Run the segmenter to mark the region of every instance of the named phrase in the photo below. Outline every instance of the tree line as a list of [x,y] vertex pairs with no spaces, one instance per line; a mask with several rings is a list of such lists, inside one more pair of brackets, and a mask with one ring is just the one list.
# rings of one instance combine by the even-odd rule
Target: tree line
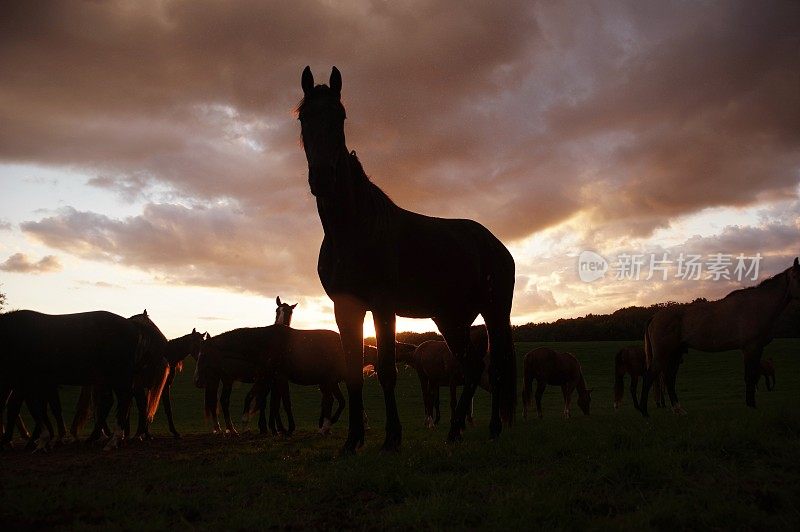
[[[512,326],[513,339],[517,342],[584,341],[618,340],[629,341],[638,341],[642,340],[646,324],[656,312],[664,308],[684,305],[688,303],[667,302],[646,306],[632,306],[619,309],[609,314],[589,314],[584,317],[559,319],[553,322],[531,323]],[[800,302],[791,302],[775,323],[772,334],[777,338],[800,338]],[[415,344],[430,340],[441,340],[442,336],[435,332],[398,332],[397,341]],[[367,343],[374,345],[375,338],[366,338]],[[702,297],[694,301],[706,301]]]

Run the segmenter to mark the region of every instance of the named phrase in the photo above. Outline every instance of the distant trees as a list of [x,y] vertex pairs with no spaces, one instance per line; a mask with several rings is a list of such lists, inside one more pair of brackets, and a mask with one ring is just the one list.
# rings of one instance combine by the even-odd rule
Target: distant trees
[[[625,307],[610,314],[591,314],[578,318],[561,319],[547,323],[530,323],[513,327],[514,340],[531,342],[544,341],[580,341],[625,340],[637,341],[642,340],[646,324],[655,313],[663,308],[686,305],[686,303],[667,302],[651,305],[646,307],[638,306]],[[777,321],[772,333],[774,337],[800,337],[800,304],[793,302],[786,308]],[[706,301],[702,297],[694,301]]]
[[[610,314],[592,314],[577,318],[559,319],[553,322],[539,323],[529,323],[512,327],[512,334],[516,342],[583,341],[620,340],[631,341],[642,341],[646,324],[656,312],[664,308],[685,305],[687,303],[667,302],[646,306],[633,306],[620,309]],[[772,332],[774,337],[783,338],[800,338],[800,303],[792,302],[778,318]],[[419,333],[411,332],[398,332],[396,340],[417,345],[428,340],[442,340],[441,336],[434,332]],[[366,342],[374,345],[375,338],[367,338]],[[694,301],[706,301],[702,297]]]
[[4,307],[5,307],[6,301],[6,296],[4,292],[0,292],[0,311],[1,313]]

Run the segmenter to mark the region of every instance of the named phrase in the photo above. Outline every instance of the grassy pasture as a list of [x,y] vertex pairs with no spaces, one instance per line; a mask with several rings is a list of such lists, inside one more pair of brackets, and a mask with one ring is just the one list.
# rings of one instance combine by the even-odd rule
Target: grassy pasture
[[[0,453],[0,524],[4,530],[24,528],[222,528],[493,528],[649,528],[798,529],[800,517],[800,340],[775,340],[765,351],[777,364],[777,389],[757,392],[758,411],[745,408],[743,372],[740,353],[688,353],[678,375],[678,394],[689,415],[681,417],[651,407],[651,420],[644,420],[632,407],[627,391],[623,410],[612,411],[613,354],[626,342],[557,343],[548,345],[573,352],[581,361],[589,386],[594,388],[591,417],[584,417],[573,402],[573,419],[561,419],[561,390],[551,386],[544,395],[544,420],[520,421],[497,441],[487,441],[489,396],[480,390],[475,402],[477,426],[466,433],[463,445],[444,444],[449,416],[447,394],[443,393],[443,424],[433,431],[425,429],[418,381],[414,372],[401,368],[397,392],[404,429],[403,451],[396,455],[382,455],[383,399],[376,380],[366,382],[365,400],[371,423],[366,446],[357,457],[338,456],[346,434],[347,413],[328,438],[315,433],[320,394],[314,389],[293,388],[293,402],[299,430],[292,439],[261,437],[250,431],[236,438],[209,435],[202,414],[202,393],[191,385],[192,362],[177,379],[173,394],[176,423],[185,436],[180,441],[169,438],[162,412],[157,415],[153,430],[160,438],[109,453],[80,444],[67,445],[48,454],[31,455],[19,449]],[[238,425],[245,386],[234,389],[233,408]],[[76,392],[66,388],[61,394],[70,420]],[[517,344],[518,362],[533,344]]]

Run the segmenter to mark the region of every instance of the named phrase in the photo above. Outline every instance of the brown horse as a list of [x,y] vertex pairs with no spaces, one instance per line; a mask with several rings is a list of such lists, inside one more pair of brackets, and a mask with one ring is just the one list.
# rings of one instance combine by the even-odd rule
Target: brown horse
[[[219,430],[216,415],[216,384],[221,381],[229,383],[235,380],[254,383],[261,386],[272,383],[274,387],[271,405],[271,415],[277,414],[277,397],[282,397],[289,382],[302,385],[318,385],[323,395],[319,427],[329,426],[337,420],[344,407],[344,399],[337,385],[344,377],[344,358],[338,333],[326,330],[300,330],[280,325],[273,325],[267,327],[236,329],[206,340],[201,351],[194,380],[197,387],[206,388],[206,412],[212,419],[215,429]],[[220,401],[228,432],[236,433],[231,420],[227,401]],[[331,415],[334,395],[340,401],[336,412]],[[293,417],[290,403],[288,413],[291,430],[293,427]]]
[[[431,340],[420,344],[414,352],[409,364],[416,370],[420,383],[425,411],[425,425],[429,428],[435,427],[440,420],[440,387],[444,386],[449,388],[451,417],[456,415],[456,399],[458,386],[463,386],[465,381],[463,368],[460,362],[451,352],[444,341]],[[484,325],[470,327],[470,349],[483,355],[484,367],[489,368],[488,336]],[[486,390],[491,392],[488,369],[484,369],[479,386]],[[473,424],[473,409],[471,404],[466,415],[468,423]]]
[[[627,346],[620,349],[615,357],[614,409],[616,410],[622,405],[624,393],[624,378],[627,373],[631,376],[630,391],[633,403],[636,409],[639,410],[638,384],[639,378],[643,376],[647,368],[647,363],[645,349],[640,346]],[[659,407],[665,407],[665,402],[663,376],[661,376],[656,384],[655,391],[656,405]]]
[[591,389],[587,389],[579,361],[571,353],[559,352],[547,347],[539,347],[531,351],[525,356],[524,361],[523,414],[526,419],[529,410],[533,379],[538,380],[535,395],[538,418],[542,417],[541,401],[546,385],[557,385],[561,386],[564,399],[564,407],[563,416],[569,419],[572,393],[577,389],[578,393],[578,404],[585,415],[589,415],[591,395]]
[[768,358],[761,361],[760,365],[759,374],[759,378],[763,375],[765,379],[765,384],[768,391],[773,391],[775,384],[775,370],[774,363],[772,358]]
[[436,218],[415,213],[397,206],[367,175],[356,154],[348,149],[345,140],[345,110],[341,100],[342,77],[334,66],[328,85],[315,85],[310,68],[304,68],[301,80],[303,99],[297,109],[303,146],[308,164],[308,185],[314,196],[324,235],[318,258],[318,275],[327,295],[331,298],[347,361],[347,387],[350,401],[349,432],[343,450],[351,454],[364,443],[363,404],[363,324],[367,310],[372,312],[378,350],[377,374],[383,391],[386,414],[386,436],[382,449],[396,452],[401,445],[402,431],[395,394],[397,377],[395,345],[396,316],[433,319],[452,352],[461,361],[465,371],[465,385],[447,438],[452,441],[460,440],[468,409],[484,369],[482,356],[469,352],[469,328],[479,314],[484,318],[491,341],[492,410],[489,431],[492,438],[499,436],[503,422],[512,423],[516,404],[516,367],[510,320],[515,278],[515,261],[505,245],[486,228],[473,220]]
[[709,352],[717,352],[742,349],[745,369],[746,405],[755,408],[755,392],[763,349],[772,339],[771,332],[773,324],[790,301],[800,299],[800,263],[796,257],[791,267],[753,287],[737,290],[716,301],[698,301],[690,304],[662,309],[652,319],[647,328],[645,336],[645,347],[653,361],[645,375],[640,404],[642,415],[647,416],[647,400],[650,387],[659,375],[664,374],[666,386],[673,409],[677,413],[685,413],[680,405],[675,388],[677,372],[683,355],[691,348]]

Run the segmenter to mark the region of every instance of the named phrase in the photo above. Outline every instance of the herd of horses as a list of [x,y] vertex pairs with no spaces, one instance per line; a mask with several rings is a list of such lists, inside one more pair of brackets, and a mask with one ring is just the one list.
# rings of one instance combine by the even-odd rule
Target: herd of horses
[[[54,413],[60,435],[66,434],[58,392],[60,384],[83,387],[72,435],[93,415],[95,424],[89,440],[106,437],[109,450],[128,437],[150,438],[149,425],[162,402],[172,434],[179,435],[173,423],[169,391],[176,372],[188,355],[197,359],[194,383],[205,390],[205,408],[215,431],[221,431],[216,412],[221,409],[227,432],[236,433],[230,414],[230,394],[235,380],[253,384],[246,398],[244,420],[258,410],[261,431],[290,432],[295,428],[288,383],[319,387],[322,396],[318,428],[325,433],[349,405],[348,434],[343,451],[351,454],[364,444],[366,419],[363,406],[364,366],[373,366],[383,391],[386,414],[386,434],[382,450],[398,451],[403,436],[395,394],[398,360],[406,363],[419,373],[427,426],[440,421],[439,388],[449,387],[451,412],[448,441],[458,441],[472,417],[473,396],[479,386],[491,393],[490,437],[498,438],[504,426],[514,422],[517,398],[517,371],[510,319],[516,267],[511,253],[487,228],[472,220],[429,217],[398,207],[366,174],[355,152],[347,148],[344,131],[345,109],[341,102],[342,77],[334,66],[328,85],[316,84],[308,66],[301,75],[303,98],[297,110],[308,168],[308,182],[324,232],[317,267],[321,284],[333,303],[338,331],[293,329],[289,324],[294,307],[278,301],[275,325],[237,329],[213,336],[195,331],[169,342],[145,312],[129,319],[104,311],[52,316],[24,309],[0,315],[0,404],[7,412],[0,445],[10,445],[22,403],[26,403],[36,425],[30,438],[36,448],[45,448],[54,432],[47,411]],[[683,412],[674,388],[679,367],[689,348],[705,351],[743,350],[747,406],[755,407],[755,386],[762,373],[774,384],[774,369],[760,361],[763,349],[771,339],[772,324],[790,301],[800,299],[800,264],[797,257],[789,268],[753,287],[735,291],[720,300],[670,307],[657,312],[646,326],[643,346],[620,351],[615,364],[615,406],[621,402],[624,374],[631,373],[634,405],[647,417],[648,394],[654,385],[659,406],[669,397],[674,412]],[[524,356],[523,403],[526,418],[533,392],[539,417],[545,386],[562,386],[565,417],[569,415],[572,394],[577,391],[579,407],[588,415],[591,395],[575,356],[541,347]],[[396,316],[433,319],[444,340],[412,346],[395,341]],[[377,346],[364,348],[363,322],[368,311],[373,315]],[[135,434],[130,431],[130,403],[140,412]],[[106,421],[116,399],[116,424],[112,431]],[[338,387],[341,381],[347,386],[347,402]],[[282,405],[288,420],[284,427],[279,410]],[[471,326],[480,314],[485,325]],[[643,383],[637,399],[637,379]]]

